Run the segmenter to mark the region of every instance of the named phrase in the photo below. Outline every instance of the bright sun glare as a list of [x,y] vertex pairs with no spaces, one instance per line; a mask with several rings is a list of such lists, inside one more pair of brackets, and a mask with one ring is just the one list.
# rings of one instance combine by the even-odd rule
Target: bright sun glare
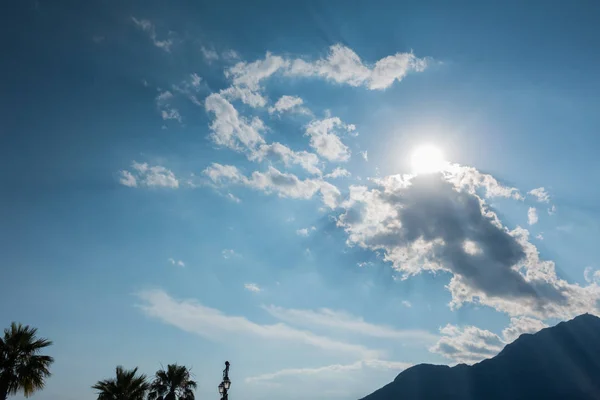
[[411,159],[411,169],[414,174],[428,174],[438,172],[444,169],[446,162],[444,159],[444,155],[440,149],[432,145],[423,145],[414,150]]

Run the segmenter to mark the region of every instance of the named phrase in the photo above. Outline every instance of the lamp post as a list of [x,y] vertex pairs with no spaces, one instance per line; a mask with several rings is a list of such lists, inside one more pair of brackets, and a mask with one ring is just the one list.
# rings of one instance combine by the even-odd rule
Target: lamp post
[[223,371],[223,379],[221,383],[219,384],[218,388],[219,392],[221,395],[221,400],[228,400],[228,391],[231,385],[231,382],[228,376],[229,368],[230,364],[227,360],[225,363],[226,368]]

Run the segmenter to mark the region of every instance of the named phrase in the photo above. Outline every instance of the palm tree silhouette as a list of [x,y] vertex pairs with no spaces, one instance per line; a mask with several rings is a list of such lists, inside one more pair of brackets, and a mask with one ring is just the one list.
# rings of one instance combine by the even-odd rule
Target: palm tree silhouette
[[148,400],[194,400],[195,398],[193,390],[197,388],[197,383],[191,379],[190,371],[184,366],[180,366],[176,364],[169,364],[166,369],[157,370],[155,378],[151,385]]
[[52,357],[38,354],[41,350],[53,344],[50,340],[36,337],[37,329],[13,322],[10,327],[4,330],[4,335],[0,340],[0,400],[6,400],[8,396],[16,394],[20,391],[27,397],[44,387],[46,378],[50,376],[49,366],[54,362]]
[[126,370],[121,366],[116,366],[116,377],[99,381],[91,387],[97,390],[98,396],[98,400],[144,400],[149,387],[147,380],[146,375],[137,375],[137,367],[131,370]]

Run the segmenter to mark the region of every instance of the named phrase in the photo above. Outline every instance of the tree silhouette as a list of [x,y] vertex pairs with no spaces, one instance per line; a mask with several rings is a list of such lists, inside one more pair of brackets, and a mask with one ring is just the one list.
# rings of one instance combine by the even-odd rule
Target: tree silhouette
[[195,398],[193,390],[197,388],[197,383],[191,379],[190,371],[184,366],[180,366],[176,364],[169,364],[166,369],[157,370],[155,378],[151,385],[148,400],[194,400]]
[[131,370],[126,370],[121,366],[117,366],[115,378],[106,379],[97,382],[92,388],[97,390],[98,396],[98,400],[144,400],[149,387],[147,380],[146,375],[137,375],[137,367]]
[[37,329],[13,322],[10,327],[4,330],[4,334],[0,341],[0,400],[6,400],[8,396],[16,394],[20,391],[27,397],[44,387],[46,378],[50,376],[49,366],[54,362],[52,357],[38,354],[41,350],[53,344],[50,340],[36,337]]

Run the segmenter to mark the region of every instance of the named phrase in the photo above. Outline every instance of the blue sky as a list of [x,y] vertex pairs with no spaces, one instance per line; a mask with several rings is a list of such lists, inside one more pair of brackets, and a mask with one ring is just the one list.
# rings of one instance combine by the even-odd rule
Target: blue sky
[[[162,365],[174,362],[190,365],[199,383],[198,398],[215,396],[224,360],[231,360],[232,396],[260,400],[268,394],[283,399],[348,399],[366,395],[412,364],[474,362],[493,355],[517,336],[584,312],[597,313],[600,277],[597,247],[600,190],[594,178],[600,175],[598,94],[597,5],[592,2],[505,2],[501,5],[478,2],[175,2],[153,1],[101,2],[39,1],[17,1],[1,16],[4,41],[0,121],[1,243],[0,321],[32,324],[53,341],[54,375],[38,399],[93,399],[92,383],[111,375],[118,363],[151,374]],[[415,161],[415,151],[427,144],[440,150],[443,160],[430,151]],[[431,174],[416,167],[438,165]]]

